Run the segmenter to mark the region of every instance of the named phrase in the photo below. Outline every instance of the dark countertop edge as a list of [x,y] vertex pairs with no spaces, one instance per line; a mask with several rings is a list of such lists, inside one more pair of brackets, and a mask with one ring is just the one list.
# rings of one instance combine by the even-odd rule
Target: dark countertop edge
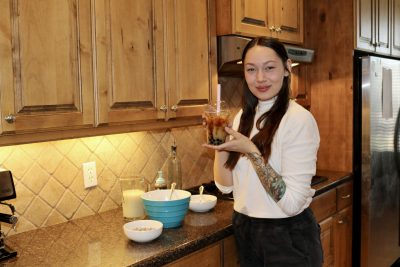
[[217,242],[233,234],[232,224],[222,228],[215,232],[196,240],[191,241],[183,244],[177,247],[172,248],[165,251],[161,253],[145,259],[129,266],[134,267],[162,266],[169,263],[182,258],[194,252],[204,248]]
[[340,185],[349,181],[353,180],[353,174],[351,173],[349,173],[339,179],[333,182],[331,182],[327,185],[322,187],[322,188],[316,190],[315,195],[312,197],[315,197],[324,193]]

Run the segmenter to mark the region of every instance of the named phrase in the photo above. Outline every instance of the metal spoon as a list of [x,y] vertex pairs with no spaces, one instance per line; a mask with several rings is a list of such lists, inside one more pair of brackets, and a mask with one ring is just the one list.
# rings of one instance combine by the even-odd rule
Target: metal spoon
[[176,186],[176,183],[172,183],[171,186],[169,198],[168,200],[171,200],[171,198]]

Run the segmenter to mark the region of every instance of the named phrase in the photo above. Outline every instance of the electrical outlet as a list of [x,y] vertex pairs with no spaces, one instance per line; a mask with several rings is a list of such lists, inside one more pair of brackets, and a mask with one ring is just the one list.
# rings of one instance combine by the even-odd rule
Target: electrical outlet
[[84,187],[87,188],[92,187],[97,185],[97,181],[96,164],[95,162],[85,162],[87,163],[83,163],[83,169]]

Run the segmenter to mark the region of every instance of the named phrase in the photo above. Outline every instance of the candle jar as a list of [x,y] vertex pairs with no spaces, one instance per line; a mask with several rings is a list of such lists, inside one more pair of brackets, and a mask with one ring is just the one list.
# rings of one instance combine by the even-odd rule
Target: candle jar
[[145,212],[143,204],[141,197],[144,193],[148,191],[148,184],[145,179],[142,175],[134,175],[127,177],[121,177],[119,180],[122,193],[122,203],[123,217],[127,220],[136,220],[145,218]]

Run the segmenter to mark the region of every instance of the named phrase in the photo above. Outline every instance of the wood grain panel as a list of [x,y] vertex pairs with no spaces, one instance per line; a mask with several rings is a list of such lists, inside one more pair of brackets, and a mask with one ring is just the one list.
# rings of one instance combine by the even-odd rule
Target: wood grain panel
[[91,26],[91,2],[87,0],[77,1],[78,0],[60,1],[43,0],[37,2],[26,0],[15,0],[9,1],[1,0],[0,16],[1,34],[0,41],[0,51],[3,66],[0,70],[2,99],[1,97],[2,117],[12,113],[16,119],[14,123],[2,123],[2,131],[7,132],[29,132],[51,128],[78,127],[86,127],[94,124],[93,100]]
[[305,26],[306,30],[305,46],[315,50],[315,59],[313,63],[307,66],[307,78],[311,95],[311,110],[317,122],[320,132],[321,140],[318,155],[317,168],[324,169],[332,169],[340,171],[352,171],[352,156],[353,104],[353,75],[352,60],[353,46],[348,44],[353,44],[353,1],[342,0],[334,1],[305,1]]
[[392,41],[392,55],[400,57],[400,1],[396,0],[398,1],[393,1],[393,13],[392,20],[393,18]]

